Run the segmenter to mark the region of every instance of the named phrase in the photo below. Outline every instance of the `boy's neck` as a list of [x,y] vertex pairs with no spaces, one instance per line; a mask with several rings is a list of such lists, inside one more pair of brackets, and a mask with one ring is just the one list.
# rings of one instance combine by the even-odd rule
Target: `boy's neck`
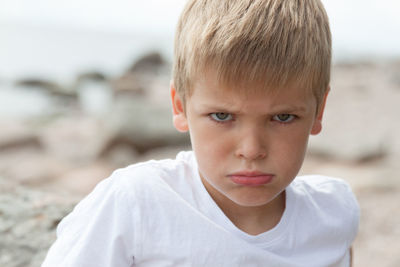
[[236,226],[243,231],[251,235],[257,235],[265,232],[270,230],[276,226],[280,221],[282,217],[283,213],[285,209],[285,191],[276,197],[273,201],[274,203],[270,205],[266,205],[258,207],[242,207],[245,209],[241,210],[240,208],[235,210],[229,215],[224,210],[224,212]]
[[282,192],[270,202],[264,205],[251,207],[243,206],[237,204],[224,196],[213,191],[216,189],[208,185],[206,180],[202,179],[205,187],[210,195],[219,207],[234,225],[245,233],[252,235],[258,235],[274,228],[280,221],[284,212],[286,204],[286,191]]

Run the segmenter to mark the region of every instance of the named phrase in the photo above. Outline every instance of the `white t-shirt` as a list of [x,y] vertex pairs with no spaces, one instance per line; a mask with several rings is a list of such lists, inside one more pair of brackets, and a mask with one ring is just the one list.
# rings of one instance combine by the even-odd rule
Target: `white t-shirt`
[[349,248],[358,231],[359,207],[349,186],[343,180],[319,176],[306,176],[298,177],[286,188],[286,208],[280,221],[273,229],[255,236],[247,234],[236,227],[222,212],[207,192],[200,179],[193,152],[181,152],[175,160],[151,161],[137,164],[115,171],[111,177],[101,182],[59,225],[57,231],[58,238],[50,249],[42,267],[76,267],[181,266],[211,266],[221,267],[243,266],[300,267],[349,266]]

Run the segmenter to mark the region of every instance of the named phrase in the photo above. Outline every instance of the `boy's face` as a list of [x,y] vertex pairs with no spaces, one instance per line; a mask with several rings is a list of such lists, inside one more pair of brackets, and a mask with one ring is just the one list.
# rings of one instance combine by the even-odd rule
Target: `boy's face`
[[259,90],[253,93],[243,93],[247,88],[243,90],[237,90],[220,85],[215,77],[206,75],[194,84],[193,93],[186,101],[185,112],[182,101],[172,85],[171,90],[175,127],[181,131],[189,130],[193,149],[197,159],[200,175],[204,184],[208,191],[218,204],[235,203],[243,207],[255,207],[269,204],[280,195],[296,176],[303,162],[309,135],[319,133],[321,129],[321,121],[323,109],[323,104],[320,113],[316,114],[317,104],[312,92],[291,86],[278,90]]

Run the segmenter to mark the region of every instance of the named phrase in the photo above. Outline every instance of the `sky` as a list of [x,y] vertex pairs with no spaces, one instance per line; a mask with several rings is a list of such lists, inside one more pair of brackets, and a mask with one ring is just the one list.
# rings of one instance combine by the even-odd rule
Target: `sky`
[[[104,66],[105,70],[118,72],[132,60],[134,49],[138,53],[148,47],[161,48],[171,54],[175,26],[181,10],[187,0],[29,0],[0,0],[0,45],[0,76],[18,77],[25,73],[57,73],[62,74],[78,68],[89,68],[93,66]],[[400,0],[322,0],[330,18],[333,41],[333,59],[400,58]],[[134,38],[144,41],[141,43],[135,42]],[[110,35],[99,35],[95,33],[106,33]]]
[[0,10],[0,20],[12,22],[32,22],[38,24],[47,24],[51,23],[57,25],[62,26],[82,28],[94,30],[127,32],[141,28],[146,24],[146,30],[162,32],[167,31],[172,34],[176,20],[186,0],[148,0],[144,1],[132,0],[0,0],[2,8]]
[[[142,32],[173,35],[177,18],[186,0],[149,0],[145,1],[133,0],[0,0],[0,22],[27,24],[36,24],[78,28],[99,31],[132,32]],[[348,50],[358,50],[362,53],[400,53],[400,0],[322,0],[330,17],[335,47],[343,51]]]

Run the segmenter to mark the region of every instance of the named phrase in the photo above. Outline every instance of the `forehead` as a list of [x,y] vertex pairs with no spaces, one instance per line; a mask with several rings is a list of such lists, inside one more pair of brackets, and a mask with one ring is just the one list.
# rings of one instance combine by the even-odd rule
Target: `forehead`
[[274,97],[279,95],[294,94],[302,98],[313,98],[313,91],[310,86],[306,85],[303,81],[299,81],[295,79],[286,79],[285,84],[275,83],[271,82],[271,79],[259,80],[252,81],[245,78],[238,77],[237,79],[228,79],[220,76],[215,72],[209,70],[200,74],[194,81],[192,85],[191,94],[197,91],[197,93],[213,93],[215,96],[220,95],[224,96],[231,95],[236,95],[242,98],[248,98],[254,95],[267,95],[270,97]]
[[260,72],[256,75],[251,75],[251,72],[247,72],[244,67],[239,71],[233,71],[228,69],[224,72],[219,71],[211,65],[211,67],[198,71],[196,75],[190,80],[192,80],[189,92],[189,96],[195,88],[210,87],[220,91],[222,90],[227,92],[232,91],[245,95],[250,95],[256,93],[268,93],[272,94],[290,90],[297,90],[306,93],[313,93],[311,82],[305,75],[298,77],[292,77],[285,74],[283,78],[277,73],[273,71]]
[[289,107],[306,110],[313,108],[316,100],[311,90],[299,85],[295,82],[285,85],[277,87],[271,86],[267,86],[262,83],[247,83],[243,81],[235,84],[231,83],[224,83],[214,74],[200,76],[193,85],[192,94],[187,101],[199,107],[210,107],[221,108],[228,111],[233,110],[237,110],[267,109],[281,107]]

